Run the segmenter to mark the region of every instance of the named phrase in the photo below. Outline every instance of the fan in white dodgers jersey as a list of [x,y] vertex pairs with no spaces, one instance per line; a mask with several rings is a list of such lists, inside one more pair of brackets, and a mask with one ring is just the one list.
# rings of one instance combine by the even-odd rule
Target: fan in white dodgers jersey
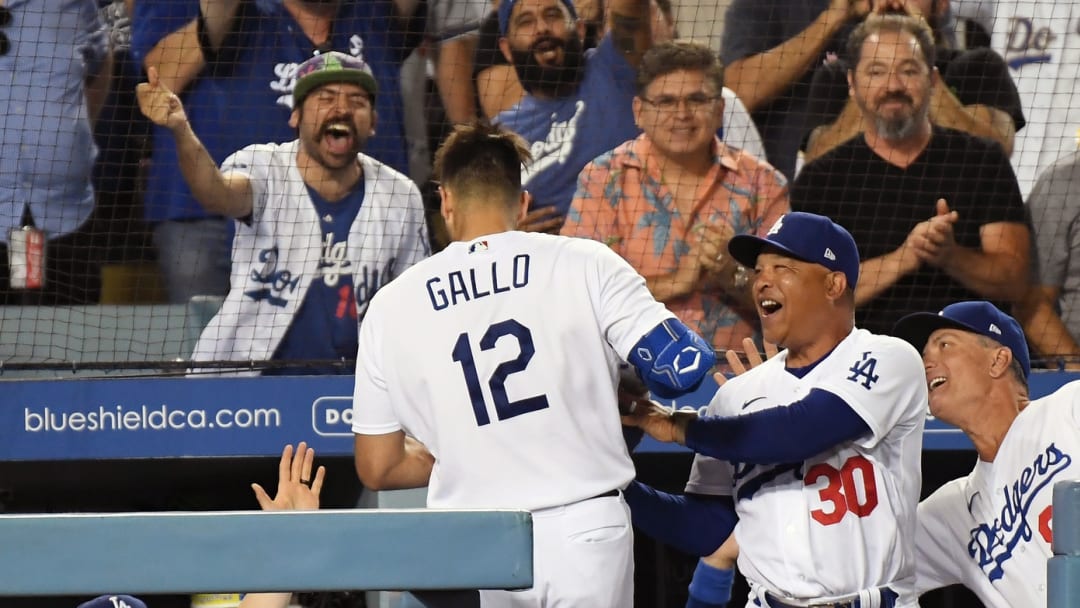
[[481,591],[484,606],[633,606],[633,541],[629,512],[619,492],[634,478],[634,468],[622,435],[616,392],[620,359],[629,360],[652,392],[674,397],[697,387],[716,361],[711,347],[651,296],[642,277],[606,245],[591,240],[514,231],[527,212],[528,198],[521,189],[521,166],[530,158],[522,138],[502,128],[482,124],[458,126],[436,155],[443,215],[453,242],[443,251],[409,269],[374,296],[361,329],[353,414],[356,468],[366,488],[387,489],[429,485],[427,506],[443,508],[512,508],[532,510],[534,535],[534,587],[528,591]]
[[923,351],[931,414],[962,429],[974,443],[979,458],[971,474],[945,484],[918,506],[917,588],[920,592],[952,584],[963,584],[973,591],[984,605],[991,608],[1038,608],[1047,606],[1047,561],[1051,554],[1052,486],[1059,481],[1080,479],[1080,382],[1070,382],[1047,397],[1030,402],[1027,382],[1030,372],[1029,354],[1022,330],[1016,321],[986,301],[970,301],[949,305],[939,313],[918,313],[904,317],[896,324],[895,333]]
[[[356,321],[363,318],[370,296],[399,272],[429,254],[426,226],[420,191],[407,177],[361,152],[373,132],[377,117],[373,106],[379,89],[369,67],[361,59],[335,51],[310,58],[297,68],[293,110],[288,124],[297,130],[297,139],[287,143],[252,144],[225,159],[220,170],[193,130],[180,98],[161,82],[154,67],[148,70],[148,81],[136,87],[140,110],[154,123],[168,128],[173,133],[183,175],[200,204],[209,212],[235,218],[231,288],[220,310],[204,329],[191,357],[196,361],[347,360],[356,356]],[[298,367],[288,373],[348,373],[348,368],[318,369]]]
[[[658,406],[640,408],[625,422],[639,426],[656,439],[683,443],[697,452],[684,497],[672,497],[635,484],[626,490],[636,526],[673,544],[683,537],[661,528],[708,526],[699,509],[702,496],[727,497],[739,518],[734,531],[740,550],[738,566],[752,587],[748,606],[780,608],[821,604],[850,608],[917,606],[913,541],[916,509],[921,483],[921,453],[927,394],[918,353],[902,340],[854,328],[854,291],[860,268],[856,244],[848,232],[824,216],[793,212],[782,217],[763,238],[739,234],[729,242],[729,252],[743,265],[754,268],[753,294],[766,340],[786,349],[752,370],[722,384],[702,418],[695,413],[672,413]],[[699,556],[719,545],[695,548]],[[707,575],[700,564],[694,578]]]

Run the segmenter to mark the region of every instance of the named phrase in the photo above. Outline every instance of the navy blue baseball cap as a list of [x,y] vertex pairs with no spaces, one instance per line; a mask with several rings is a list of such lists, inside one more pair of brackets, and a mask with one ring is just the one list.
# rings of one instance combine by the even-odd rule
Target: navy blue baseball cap
[[[514,6],[517,4],[518,0],[501,0],[498,10],[498,14],[499,32],[501,36],[505,37],[508,31],[510,16]],[[572,0],[561,0],[563,5],[568,9],[571,20],[577,20],[577,14],[574,6]]]
[[792,212],[784,215],[774,223],[764,238],[753,235],[737,235],[730,239],[728,246],[729,253],[743,266],[753,268],[760,253],[769,248],[803,261],[821,265],[830,270],[842,272],[846,275],[849,288],[855,289],[859,275],[860,259],[854,239],[848,231],[825,216],[802,212]]
[[925,312],[909,314],[902,318],[895,324],[893,334],[910,343],[920,352],[925,348],[931,334],[938,329],[951,328],[975,333],[995,341],[1011,350],[1014,358],[1019,362],[1023,370],[1025,378],[1030,375],[1030,358],[1025,336],[1018,322],[992,304],[986,301],[966,301],[949,305],[937,313]]
[[111,595],[103,595],[79,605],[78,608],[147,608],[146,604],[139,599],[129,595]]

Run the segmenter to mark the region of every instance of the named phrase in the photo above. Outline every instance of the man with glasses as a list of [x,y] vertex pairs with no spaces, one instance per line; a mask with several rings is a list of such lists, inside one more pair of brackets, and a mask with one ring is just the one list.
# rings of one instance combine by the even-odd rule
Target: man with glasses
[[94,0],[26,0],[14,3],[0,0],[0,74],[5,74],[0,90],[0,291],[0,304],[36,303],[53,305],[97,303],[100,286],[98,272],[81,228],[95,207],[91,171],[97,151],[92,138],[92,125],[105,100],[112,72],[107,30],[101,25]]
[[742,349],[742,340],[755,334],[756,314],[750,295],[748,271],[727,254],[727,243],[735,234],[763,234],[789,207],[786,178],[769,164],[745,152],[725,145],[716,135],[724,113],[722,90],[723,70],[715,54],[705,45],[688,42],[665,42],[649,50],[643,58],[637,81],[638,93],[633,102],[634,118],[644,133],[595,159],[580,174],[578,188],[562,233],[606,242],[644,276],[652,294],[717,349]]
[[929,112],[936,87],[944,86],[934,68],[936,51],[929,26],[921,19],[901,14],[870,15],[853,33],[848,43],[850,93],[861,114],[865,131],[805,166],[792,186],[791,199],[794,210],[826,215],[850,231],[859,245],[863,273],[856,294],[856,323],[876,333],[889,334],[897,318],[915,311],[940,309],[952,301],[983,299],[1012,303],[1027,295],[1030,258],[1030,236],[1019,188],[1007,156],[999,144],[932,123]]

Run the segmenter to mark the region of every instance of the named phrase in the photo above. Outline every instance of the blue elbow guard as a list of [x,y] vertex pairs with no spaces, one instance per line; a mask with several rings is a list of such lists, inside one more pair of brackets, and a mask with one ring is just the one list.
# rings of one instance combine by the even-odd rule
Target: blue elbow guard
[[711,346],[679,320],[672,318],[659,324],[639,340],[631,350],[628,360],[635,367],[652,394],[661,398],[670,399],[695,390],[716,362],[716,356]]

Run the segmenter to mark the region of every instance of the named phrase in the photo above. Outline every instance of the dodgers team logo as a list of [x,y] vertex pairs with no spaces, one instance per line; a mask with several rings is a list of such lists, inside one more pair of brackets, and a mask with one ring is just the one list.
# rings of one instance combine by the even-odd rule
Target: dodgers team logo
[[1006,61],[1011,70],[1018,70],[1027,64],[1050,63],[1053,59],[1050,49],[1052,43],[1066,33],[1055,33],[1050,26],[1044,24],[1031,17],[1013,16],[1009,21],[1009,29],[1005,55]]
[[969,555],[976,560],[991,582],[1000,579],[1004,574],[1004,567],[1018,544],[1031,540],[1033,532],[1028,516],[1031,506],[1042,490],[1050,485],[1052,480],[1071,465],[1072,457],[1059,449],[1052,442],[1041,455],[1036,457],[1031,466],[1024,468],[1012,485],[1003,487],[1005,502],[998,517],[991,524],[983,523],[970,531]]
[[576,102],[574,115],[564,121],[556,121],[553,113],[550,130],[544,140],[534,142],[529,149],[534,159],[532,163],[522,168],[522,183],[527,183],[538,174],[556,165],[564,164],[572,151],[576,137],[578,123],[584,112],[586,106],[584,101],[580,100]]
[[264,287],[243,292],[245,296],[255,301],[265,301],[272,306],[283,307],[288,303],[287,295],[291,295],[299,285],[300,277],[294,276],[290,270],[286,269],[278,270],[279,249],[275,246],[259,252],[258,259],[262,264],[262,268],[253,268],[251,272],[251,278],[255,283],[264,285]]
[[352,419],[353,413],[352,404],[353,400],[351,396],[326,396],[317,398],[312,404],[312,428],[319,436],[352,436]]

